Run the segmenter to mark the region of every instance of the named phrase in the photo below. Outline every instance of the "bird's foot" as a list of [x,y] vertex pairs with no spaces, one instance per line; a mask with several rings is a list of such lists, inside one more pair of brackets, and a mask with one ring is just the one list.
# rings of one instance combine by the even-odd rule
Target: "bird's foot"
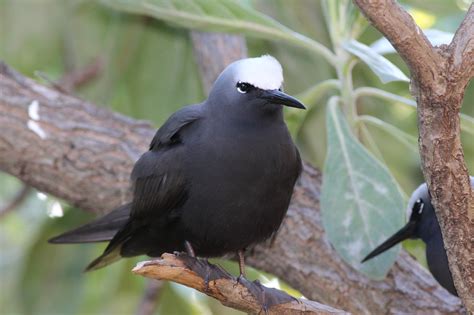
[[245,249],[241,250],[240,249],[237,253],[239,266],[239,276],[237,279],[236,285],[241,284],[242,284],[243,280],[246,280],[245,267],[244,253]]
[[245,282],[249,282],[248,281],[245,276],[245,274],[241,273],[240,273],[238,277],[234,279],[236,279],[235,285],[234,283],[234,288],[240,284],[240,285],[244,285],[245,287]]

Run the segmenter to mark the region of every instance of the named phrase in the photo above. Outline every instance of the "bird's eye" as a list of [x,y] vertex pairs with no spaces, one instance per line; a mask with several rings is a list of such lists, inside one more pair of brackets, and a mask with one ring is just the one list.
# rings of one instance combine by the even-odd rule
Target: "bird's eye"
[[422,214],[423,210],[424,204],[422,199],[418,199],[415,204],[414,209],[416,209],[416,210],[418,214]]
[[245,94],[247,93],[254,88],[251,84],[239,81],[236,86],[239,93]]

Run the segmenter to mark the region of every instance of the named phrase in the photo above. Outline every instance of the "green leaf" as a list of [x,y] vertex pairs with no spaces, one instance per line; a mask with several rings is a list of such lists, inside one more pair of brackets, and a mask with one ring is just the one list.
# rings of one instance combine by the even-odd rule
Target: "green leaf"
[[474,135],[474,118],[468,115],[462,113],[460,114],[461,124],[461,130],[462,130],[473,135]]
[[352,134],[347,123],[338,107],[338,97],[332,97],[329,102],[326,119],[328,150],[325,163],[321,199],[321,206],[324,227],[332,244],[345,261],[355,268],[370,277],[376,279],[383,279],[394,262],[399,251],[399,247],[390,250],[374,259],[363,264],[360,263],[364,256],[404,225],[404,202],[402,194],[397,184],[385,166],[372,156],[356,139]]
[[342,41],[352,38],[357,38],[364,30],[368,24],[367,19],[362,14],[358,8],[354,6],[351,0],[322,0],[322,6],[328,30],[333,43],[336,47]]
[[359,42],[355,40],[351,40],[343,43],[342,47],[365,62],[371,69],[380,79],[384,83],[388,83],[394,81],[409,81],[408,77],[397,67],[392,63],[381,55],[374,51],[370,47]]
[[[433,46],[437,46],[445,44],[449,45],[455,35],[452,33],[446,32],[435,29],[427,29],[423,31],[423,32]],[[395,53],[396,51],[389,41],[385,37],[384,36],[370,45],[370,48],[379,54],[384,54]]]
[[157,19],[165,21],[173,25],[186,28],[203,31],[224,32],[241,33],[249,36],[273,40],[281,40],[297,46],[303,47],[319,54],[326,58],[331,64],[335,64],[335,58],[333,53],[327,48],[318,42],[307,37],[292,30],[269,17],[253,9],[244,3],[232,0],[143,0],[139,1],[133,0],[102,0],[103,3],[115,9],[126,12],[151,16]]
[[362,145],[366,147],[374,156],[376,158],[382,163],[385,163],[385,161],[382,153],[373,136],[369,131],[366,125],[362,123],[358,125],[358,129],[356,129],[356,133],[358,134],[358,139]]
[[372,116],[366,115],[362,115],[358,117],[359,121],[370,124],[379,128],[385,131],[391,135],[398,140],[403,144],[410,150],[413,152],[418,153],[418,143],[417,138],[411,135],[388,123],[382,120]]
[[[417,103],[413,99],[409,99],[386,91],[377,88],[367,87],[361,87],[354,90],[354,94],[355,100],[362,96],[367,96],[374,97],[382,99],[389,101],[403,104],[409,106],[413,108],[417,108]],[[462,113],[460,114],[461,126],[461,130],[470,134],[474,136],[474,118],[468,115]]]

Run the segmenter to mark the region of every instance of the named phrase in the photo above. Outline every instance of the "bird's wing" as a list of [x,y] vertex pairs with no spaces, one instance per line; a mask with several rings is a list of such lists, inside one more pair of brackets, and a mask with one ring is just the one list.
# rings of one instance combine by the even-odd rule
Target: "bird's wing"
[[191,105],[184,108],[172,115],[156,133],[151,143],[149,151],[143,154],[136,163],[132,172],[131,178],[134,183],[134,193],[131,205],[130,217],[121,229],[116,233],[103,253],[88,266],[86,270],[93,270],[106,266],[125,254],[132,255],[144,254],[143,249],[133,248],[133,254],[123,252],[122,247],[127,242],[141,229],[142,225],[149,223],[150,221],[169,220],[173,209],[177,208],[187,200],[187,189],[186,178],[183,172],[184,147],[186,141],[181,133],[184,129],[203,117],[200,105]]
[[152,213],[155,218],[180,206],[186,199],[186,179],[182,170],[182,157],[178,148],[172,148],[177,153],[171,152],[149,151],[142,156],[135,165],[134,170],[132,174],[134,182],[134,193],[131,214],[131,219],[146,218],[148,214]]
[[131,177],[134,184],[134,195],[131,214],[131,218],[143,217],[147,217],[147,214],[153,212],[153,216],[158,216],[162,213],[179,207],[186,199],[186,179],[183,173],[184,146],[185,139],[183,139],[182,131],[193,123],[202,118],[202,111],[200,105],[192,105],[185,107],[172,115],[156,133],[151,143],[149,151],[142,155],[135,165]]
[[171,145],[177,143],[181,141],[179,132],[182,128],[195,121],[203,117],[202,104],[197,104],[184,107],[180,110],[171,115],[165,123],[159,128],[154,137],[150,145],[150,150],[154,151],[158,150],[164,146]]

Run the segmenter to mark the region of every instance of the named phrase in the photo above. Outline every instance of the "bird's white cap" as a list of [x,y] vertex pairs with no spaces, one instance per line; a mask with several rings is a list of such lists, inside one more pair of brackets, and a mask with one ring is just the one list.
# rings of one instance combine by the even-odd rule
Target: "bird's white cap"
[[[409,220],[410,216],[411,216],[413,207],[416,201],[421,198],[425,200],[429,198],[428,188],[426,183],[423,183],[413,192],[408,202],[407,208],[406,210],[407,216],[407,220]],[[470,181],[471,187],[473,187],[474,189],[474,176],[470,176]]]
[[427,185],[428,184],[424,183],[420,185],[419,185],[412,194],[408,202],[407,208],[406,211],[407,216],[407,220],[409,220],[412,213],[412,210],[414,205],[417,200],[421,198],[422,199],[426,202],[426,198],[428,197],[428,190]]
[[269,55],[264,55],[260,57],[243,59],[237,62],[235,70],[235,78],[238,83],[238,81],[250,84],[258,88],[266,90],[272,90],[279,89],[283,82],[283,72],[280,63],[273,57]]

